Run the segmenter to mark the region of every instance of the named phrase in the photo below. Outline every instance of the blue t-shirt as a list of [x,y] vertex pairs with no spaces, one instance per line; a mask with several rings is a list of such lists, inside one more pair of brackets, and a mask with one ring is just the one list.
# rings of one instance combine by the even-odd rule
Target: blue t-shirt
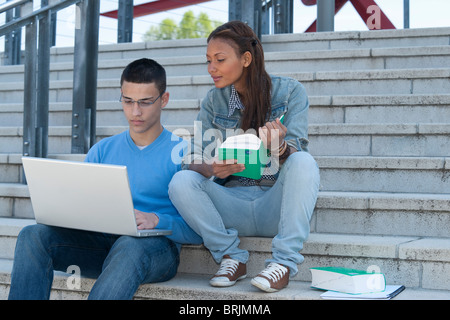
[[202,239],[187,225],[171,202],[168,195],[168,186],[174,174],[181,169],[181,161],[186,142],[165,129],[153,143],[141,150],[135,144],[131,138],[128,130],[120,134],[103,139],[94,145],[89,151],[85,160],[87,162],[122,165],[127,166],[128,174],[133,201],[135,209],[145,212],[154,212],[159,218],[158,229],[170,229],[173,233],[168,238],[179,244],[187,243],[196,244],[202,243]]

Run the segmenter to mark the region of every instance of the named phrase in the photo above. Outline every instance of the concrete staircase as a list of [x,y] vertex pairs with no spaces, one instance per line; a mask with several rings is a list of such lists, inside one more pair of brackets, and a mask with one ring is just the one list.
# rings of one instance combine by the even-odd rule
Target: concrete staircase
[[[363,269],[376,265],[386,276],[388,284],[403,284],[408,288],[396,299],[450,299],[450,28],[364,32],[344,32],[263,36],[267,68],[271,73],[294,77],[304,84],[310,98],[309,128],[310,150],[321,168],[321,190],[311,225],[312,232],[302,252],[306,258],[299,273],[287,289],[275,294],[262,294],[245,280],[228,289],[210,288],[207,280],[218,268],[203,246],[183,246],[182,260],[177,277],[166,283],[141,286],[135,297],[146,299],[319,299],[320,291],[309,289],[310,267],[325,266],[341,266]],[[163,113],[163,122],[168,129],[192,133],[193,124],[202,98],[213,85],[205,66],[205,39],[100,46],[98,75],[98,139],[126,130],[127,125],[122,115],[119,99],[119,77],[124,66],[138,57],[154,57],[167,68],[171,101]],[[22,227],[34,222],[27,186],[20,184],[22,137],[23,66],[1,66],[0,75],[0,298],[7,297],[16,236]],[[82,160],[85,155],[70,155],[73,48],[57,48],[52,51],[51,65],[49,151],[53,158]],[[242,238],[242,247],[251,251],[248,267],[250,277],[258,274],[270,252],[271,238]],[[52,299],[81,299],[87,296],[93,280],[83,278],[81,290],[68,290],[66,283],[67,275],[57,273]]]

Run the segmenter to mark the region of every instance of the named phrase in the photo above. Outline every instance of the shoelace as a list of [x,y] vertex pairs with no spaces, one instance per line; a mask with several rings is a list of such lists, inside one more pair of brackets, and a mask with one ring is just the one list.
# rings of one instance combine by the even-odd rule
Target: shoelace
[[228,274],[232,275],[237,270],[239,263],[238,261],[231,259],[223,259],[221,263],[220,267],[216,274],[217,275],[221,275]]
[[277,263],[276,263],[271,262],[261,273],[261,275],[266,277],[274,282],[280,280],[285,274],[288,270],[287,268]]

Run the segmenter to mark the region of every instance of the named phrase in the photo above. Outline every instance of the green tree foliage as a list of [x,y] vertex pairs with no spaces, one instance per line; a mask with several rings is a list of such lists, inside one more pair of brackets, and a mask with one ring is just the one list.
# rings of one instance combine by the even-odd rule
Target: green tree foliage
[[179,26],[177,38],[180,39],[185,39],[198,38],[198,36],[196,28],[196,19],[192,11],[187,11],[183,16]]
[[184,14],[178,26],[175,21],[169,18],[164,19],[157,27],[153,26],[144,34],[143,39],[145,41],[166,40],[175,39],[205,38],[218,26],[222,24],[222,22],[216,21],[212,21],[207,14],[202,12],[196,17],[191,9]]

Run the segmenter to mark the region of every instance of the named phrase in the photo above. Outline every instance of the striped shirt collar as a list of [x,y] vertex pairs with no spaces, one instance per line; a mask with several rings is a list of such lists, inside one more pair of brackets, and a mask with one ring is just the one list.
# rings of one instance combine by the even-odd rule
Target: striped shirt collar
[[244,107],[241,101],[237,91],[234,86],[235,85],[231,85],[231,95],[229,100],[228,109],[229,109],[228,116],[229,117],[234,113],[236,109],[243,110],[244,110]]

